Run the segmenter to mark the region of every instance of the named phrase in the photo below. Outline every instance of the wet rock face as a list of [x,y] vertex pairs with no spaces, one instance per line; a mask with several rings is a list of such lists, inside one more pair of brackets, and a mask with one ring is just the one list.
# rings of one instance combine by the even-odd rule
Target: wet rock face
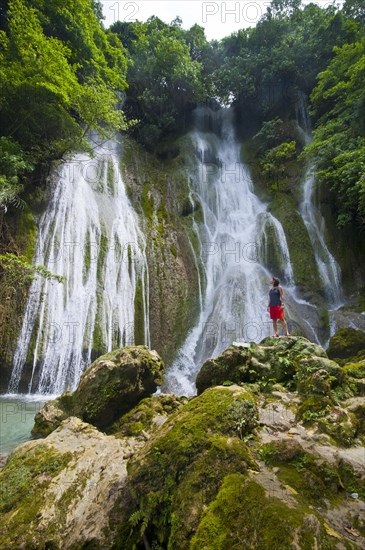
[[144,345],[119,349],[98,358],[82,376],[78,387],[74,393],[66,393],[56,400],[48,402],[35,417],[35,424],[32,431],[33,435],[46,436],[65,419],[72,415],[103,429],[111,425],[114,421],[137,405],[141,399],[151,396],[162,382],[164,364],[156,352],[148,350]]

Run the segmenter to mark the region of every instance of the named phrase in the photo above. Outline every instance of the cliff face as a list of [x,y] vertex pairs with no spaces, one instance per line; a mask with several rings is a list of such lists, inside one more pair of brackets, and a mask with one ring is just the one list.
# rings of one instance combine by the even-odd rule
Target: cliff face
[[[141,226],[146,239],[146,255],[148,267],[148,295],[151,344],[158,351],[169,367],[199,315],[199,279],[203,290],[206,284],[205,275],[200,255],[201,250],[195,224],[202,222],[202,207],[194,194],[194,178],[201,177],[200,171],[204,163],[218,168],[219,160],[213,154],[215,149],[202,151],[204,158],[199,158],[191,137],[187,135],[158,145],[155,154],[148,153],[132,139],[123,138],[123,149],[120,159],[120,165],[129,198],[138,214]],[[245,135],[240,138],[244,144],[242,157],[248,165],[256,193],[269,204],[268,209],[281,223],[284,230],[293,271],[293,279],[301,297],[316,305],[306,310],[303,304],[291,311],[292,328],[303,335],[303,316],[307,319],[322,342],[326,341],[330,332],[330,322],[325,295],[327,290],[321,279],[309,235],[300,213],[301,187],[305,169],[299,157],[287,163],[282,178],[272,180],[270,175],[264,174],[257,146]],[[343,270],[345,288],[352,302],[334,314],[332,322],[339,328],[352,325],[365,328],[365,317],[360,315],[364,308],[359,245],[355,243],[353,251],[345,242],[346,237],[338,234],[325,207],[324,211],[329,222],[326,238]],[[25,308],[26,293],[15,292],[9,297],[4,294],[0,312],[1,362],[2,366],[1,389],[6,392],[13,355]],[[33,214],[28,210],[20,215],[19,227],[14,230],[21,245],[19,252],[26,252],[30,260],[34,251],[36,210]],[[265,268],[280,275],[281,263],[277,232],[267,229],[266,246],[272,253],[260,259]],[[134,303],[134,339],[136,344],[144,344],[144,308],[142,282],[138,281]],[[100,342],[101,329],[93,334],[94,357],[104,352],[105,344]],[[32,370],[32,349],[28,352],[26,368],[29,374]],[[103,297],[103,283],[99,280],[100,292],[99,308]],[[30,197],[30,205],[36,204],[41,200]],[[23,389],[30,376],[26,375]],[[290,129],[296,124],[291,120]],[[89,259],[85,252],[85,263]]]
[[[182,138],[172,143],[162,146],[159,155],[150,155],[133,141],[125,141],[122,164],[123,174],[129,196],[141,219],[147,241],[146,251],[149,273],[149,288],[150,330],[152,347],[157,349],[167,363],[171,362],[177,350],[181,346],[188,331],[193,326],[198,314],[198,269],[202,268],[194,260],[194,252],[199,253],[193,226],[194,207],[190,202],[189,173],[197,169],[195,154],[189,138]],[[140,320],[138,313],[138,303],[136,305],[135,335],[137,344]]]
[[[23,444],[12,453],[0,474],[2,526],[0,544],[7,548],[31,547],[40,548],[121,548],[126,549],[155,547],[184,549],[257,547],[268,548],[340,549],[345,548],[363,548],[365,543],[365,482],[363,465],[364,425],[364,350],[353,345],[355,335],[351,335],[351,347],[344,346],[345,334],[332,345],[333,353],[340,356],[350,350],[356,362],[341,366],[327,357],[323,349],[302,338],[269,338],[249,348],[230,347],[220,356],[207,362],[199,375],[200,396],[189,399],[162,394],[144,399],[105,428],[107,435],[79,419],[69,415],[46,438]],[[157,355],[141,348],[126,348],[112,356],[134,357],[137,352],[140,362],[128,366],[130,373],[144,368],[154,374]],[[108,356],[87,372],[87,382],[96,368],[99,379],[109,375]],[[127,369],[125,360],[116,368]],[[85,395],[91,408],[93,397]],[[82,394],[82,383],[74,396]]]

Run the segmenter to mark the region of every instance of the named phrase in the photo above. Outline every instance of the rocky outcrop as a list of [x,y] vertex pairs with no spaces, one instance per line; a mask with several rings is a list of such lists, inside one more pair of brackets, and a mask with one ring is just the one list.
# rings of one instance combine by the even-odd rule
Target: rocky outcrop
[[162,382],[162,378],[164,366],[162,360],[155,351],[150,351],[146,346],[138,346],[119,349],[98,358],[82,376],[79,385],[74,393],[66,393],[54,401],[48,402],[42,410],[35,416],[35,423],[32,433],[36,435],[47,435],[60,424],[62,420],[73,415],[102,429],[106,428],[125,413],[132,409],[140,400],[153,394]]
[[352,328],[341,328],[335,335],[331,337],[328,349],[327,350],[328,356],[333,359],[342,363],[354,362],[358,359],[365,359],[365,332]]
[[[146,252],[149,274],[149,316],[151,341],[168,365],[175,358],[176,352],[183,343],[190,328],[195,322],[199,314],[199,276],[198,269],[202,270],[202,266],[197,267],[195,256],[199,257],[199,246],[194,228],[194,222],[201,219],[200,203],[195,199],[192,207],[190,176],[198,171],[198,161],[193,144],[189,136],[181,138],[161,144],[157,155],[151,155],[131,139],[124,139],[123,154],[123,177],[130,197],[134,206],[141,216],[146,238]],[[134,320],[138,326],[138,314]]]
[[356,549],[365,547],[365,479],[363,461],[365,398],[357,393],[350,380],[347,367],[341,367],[327,358],[323,350],[302,338],[265,339],[250,350],[229,348],[212,364],[214,372],[244,375],[240,385],[225,380],[226,386],[211,387],[191,399],[162,394],[144,399],[109,426],[107,435],[74,417],[68,418],[46,438],[24,444],[11,454],[0,476],[0,483],[5,490],[0,501],[3,523],[0,533],[0,546],[8,548],[111,548],[129,550],[136,548],[216,549],[241,548],[261,548]]
[[212,386],[230,381],[236,383],[252,383],[273,380],[277,382],[293,382],[294,376],[298,374],[298,382],[302,377],[302,373],[322,369],[329,372],[332,377],[335,372],[339,378],[341,371],[337,364],[329,360],[324,350],[319,346],[302,337],[295,337],[273,338],[269,337],[263,340],[259,345],[251,343],[249,348],[242,348],[231,346],[219,357],[206,361],[197,376],[196,385],[199,393]]
[[109,517],[113,512],[116,502],[125,489],[127,477],[127,457],[138,448],[138,442],[131,439],[120,440],[103,434],[93,427],[74,417],[70,417],[55,431],[45,439],[25,443],[14,452],[1,474],[1,478],[5,492],[1,507],[2,517],[2,528],[0,538],[0,547],[5,548],[59,548],[84,547],[88,544],[95,548],[109,547],[111,540],[105,533],[109,524]]

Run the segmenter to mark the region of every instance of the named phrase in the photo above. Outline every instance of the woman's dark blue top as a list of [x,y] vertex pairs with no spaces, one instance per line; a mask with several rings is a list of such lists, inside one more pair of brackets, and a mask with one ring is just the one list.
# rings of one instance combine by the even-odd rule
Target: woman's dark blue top
[[276,287],[269,290],[269,307],[273,307],[281,305],[281,297],[280,292],[278,287]]

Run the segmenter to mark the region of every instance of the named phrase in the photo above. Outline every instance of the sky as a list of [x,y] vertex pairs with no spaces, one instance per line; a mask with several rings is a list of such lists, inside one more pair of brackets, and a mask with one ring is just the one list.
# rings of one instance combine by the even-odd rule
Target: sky
[[[145,21],[152,15],[156,15],[166,23],[170,23],[177,15],[183,19],[183,28],[187,29],[196,24],[205,28],[205,33],[208,40],[220,39],[242,28],[255,26],[270,4],[270,0],[211,1],[191,0],[101,0],[105,18],[104,25],[108,27],[117,20],[132,21],[138,20]],[[312,2],[324,7],[334,4],[333,0],[312,0]],[[308,0],[302,3],[310,3]]]

